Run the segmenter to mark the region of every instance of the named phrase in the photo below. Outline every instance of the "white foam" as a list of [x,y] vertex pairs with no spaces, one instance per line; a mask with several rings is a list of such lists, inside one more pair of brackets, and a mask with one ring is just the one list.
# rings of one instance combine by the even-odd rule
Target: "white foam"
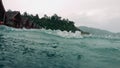
[[83,36],[82,36],[80,31],[77,31],[74,33],[70,31],[71,32],[63,31],[57,31],[57,35],[62,36],[60,37],[71,38],[83,38]]
[[41,31],[46,33],[49,34],[58,36],[66,38],[83,38],[83,36],[82,36],[80,31],[77,31],[74,33],[70,31],[69,32],[65,31],[58,30],[54,30],[48,29],[50,30],[42,29],[41,30]]

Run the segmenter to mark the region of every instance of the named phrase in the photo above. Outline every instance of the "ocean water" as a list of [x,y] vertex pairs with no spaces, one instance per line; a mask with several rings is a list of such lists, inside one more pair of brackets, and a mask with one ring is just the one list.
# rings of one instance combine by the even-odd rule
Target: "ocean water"
[[84,36],[79,32],[74,33],[63,31],[63,32],[59,30],[54,31],[50,30],[40,29],[17,29],[4,26],[0,26],[0,68],[120,68],[120,37],[118,36],[103,35],[101,36],[94,35]]

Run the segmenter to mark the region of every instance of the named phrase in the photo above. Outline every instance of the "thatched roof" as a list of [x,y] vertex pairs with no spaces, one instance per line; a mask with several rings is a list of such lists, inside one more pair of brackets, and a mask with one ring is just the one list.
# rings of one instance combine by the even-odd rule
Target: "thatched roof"
[[6,15],[8,19],[13,19],[17,14],[21,14],[20,13],[19,11],[15,11],[11,12],[13,11],[10,11],[6,12]]

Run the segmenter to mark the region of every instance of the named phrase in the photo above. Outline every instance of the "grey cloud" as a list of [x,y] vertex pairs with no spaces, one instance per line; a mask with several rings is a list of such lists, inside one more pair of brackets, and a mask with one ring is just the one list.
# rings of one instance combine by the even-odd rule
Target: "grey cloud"
[[83,11],[83,13],[77,15],[70,18],[73,19],[75,21],[77,26],[79,25],[79,26],[83,25],[81,26],[87,26],[103,29],[108,30],[114,32],[120,32],[120,11],[119,13],[120,9],[114,8],[110,8],[108,9],[102,9],[104,10],[101,9],[97,11],[98,10],[89,11],[91,10],[87,11]]

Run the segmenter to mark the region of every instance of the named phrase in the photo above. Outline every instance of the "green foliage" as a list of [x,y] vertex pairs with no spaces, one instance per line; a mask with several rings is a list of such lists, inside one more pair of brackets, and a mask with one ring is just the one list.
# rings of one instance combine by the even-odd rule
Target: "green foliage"
[[42,28],[55,30],[68,31],[75,32],[76,31],[80,31],[80,29],[79,29],[74,26],[74,22],[72,21],[67,20],[69,19],[62,19],[61,17],[56,14],[55,14],[50,17],[45,14],[44,17],[40,18],[39,17],[37,13],[34,17],[34,15],[31,15],[26,12],[23,13],[25,14],[21,15],[30,19],[29,20],[34,22],[35,23],[40,27]]

